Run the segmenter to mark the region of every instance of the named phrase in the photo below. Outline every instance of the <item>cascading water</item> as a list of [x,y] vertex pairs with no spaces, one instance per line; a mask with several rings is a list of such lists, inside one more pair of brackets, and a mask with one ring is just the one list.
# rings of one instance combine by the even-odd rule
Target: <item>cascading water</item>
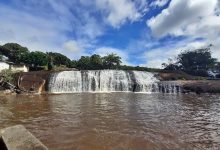
[[[63,93],[86,92],[115,92],[119,91],[128,92],[145,92],[143,93],[161,92],[163,91],[159,83],[159,80],[155,77],[153,73],[146,72],[142,71],[132,71],[112,70],[94,70],[90,71],[65,71],[51,74],[48,84],[48,91],[52,93]],[[176,93],[171,90],[168,91],[174,93]]]
[[182,92],[182,88],[180,84],[174,81],[163,81],[159,83],[158,84],[159,88],[159,92],[162,93],[172,93],[177,94],[175,93],[180,93]]

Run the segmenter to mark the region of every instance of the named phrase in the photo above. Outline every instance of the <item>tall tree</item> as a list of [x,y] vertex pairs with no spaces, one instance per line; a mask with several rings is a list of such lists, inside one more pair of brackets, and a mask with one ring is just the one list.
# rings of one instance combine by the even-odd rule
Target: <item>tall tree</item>
[[188,71],[201,69],[206,70],[209,68],[213,67],[216,63],[217,60],[214,58],[212,58],[211,54],[210,45],[209,47],[200,49],[198,49],[191,51],[185,51],[178,55],[177,60],[178,58],[178,62],[181,66],[183,70],[188,70]]
[[5,56],[8,57],[9,60],[15,63],[20,63],[25,61],[25,60],[24,56],[29,53],[29,50],[27,48],[20,45],[16,43],[8,43],[0,47],[0,53]]
[[71,63],[71,68],[77,68],[78,64],[78,61],[76,60],[72,60]]
[[48,54],[47,52],[48,58],[49,56],[52,60],[53,64],[57,66],[64,65],[67,67],[71,67],[71,60],[69,58],[62,54],[54,52],[49,52]]
[[90,69],[90,57],[88,56],[83,56],[78,60],[77,64],[77,68],[85,70],[88,69]]
[[[47,56],[48,57],[48,64],[47,65],[48,70],[52,70],[54,67],[52,56],[49,55],[49,56]],[[48,54],[47,54],[48,55]]]
[[34,67],[46,66],[48,63],[48,58],[47,54],[44,53],[39,51],[34,51],[36,52],[32,52],[26,55],[25,56],[25,62],[30,65]]
[[101,56],[96,54],[95,54],[91,56],[90,59],[90,68],[94,70],[95,68],[95,70],[100,69],[102,69],[102,65],[103,65]]
[[104,68],[111,69],[115,69],[120,66],[121,62],[122,64],[121,60],[121,57],[116,54],[112,53],[111,54],[107,54],[109,55],[103,57],[103,64]]

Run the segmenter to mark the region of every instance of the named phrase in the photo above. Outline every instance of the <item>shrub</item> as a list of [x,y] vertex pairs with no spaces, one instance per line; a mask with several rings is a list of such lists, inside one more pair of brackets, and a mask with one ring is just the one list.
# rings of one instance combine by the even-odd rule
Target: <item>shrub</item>
[[5,69],[0,72],[2,73],[0,73],[4,80],[4,81],[12,83],[14,80],[14,72],[9,69]]

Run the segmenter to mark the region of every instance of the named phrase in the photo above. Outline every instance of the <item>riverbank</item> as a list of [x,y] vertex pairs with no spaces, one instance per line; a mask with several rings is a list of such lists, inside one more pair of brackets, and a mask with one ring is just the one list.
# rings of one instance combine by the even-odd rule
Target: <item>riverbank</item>
[[158,76],[161,81],[169,81],[184,80],[206,80],[207,78],[199,76],[193,76],[186,73],[182,71],[171,71],[163,70],[159,72],[158,71]]
[[220,80],[193,80],[183,81],[179,80],[181,81],[177,81],[183,88],[185,92],[194,92],[198,94],[203,93],[220,93]]
[[162,81],[171,82],[175,82],[182,87],[183,91],[182,91],[183,93],[194,92],[198,94],[203,93],[220,93],[220,80],[218,79],[214,80],[210,80],[209,78],[202,77],[189,75],[189,74],[179,71],[163,71],[159,73],[158,72],[159,79]]

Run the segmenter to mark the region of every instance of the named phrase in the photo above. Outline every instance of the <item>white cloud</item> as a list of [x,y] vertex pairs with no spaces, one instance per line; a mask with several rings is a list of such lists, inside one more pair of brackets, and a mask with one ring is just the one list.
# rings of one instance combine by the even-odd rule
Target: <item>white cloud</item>
[[[181,36],[188,37],[188,40],[178,42],[170,45],[164,46],[158,49],[153,49],[144,53],[147,60],[146,64],[152,67],[160,67],[161,63],[157,64],[160,62],[166,62],[168,58],[172,58],[176,56],[180,51],[178,50],[193,49],[203,47],[213,43],[214,46],[212,47],[213,57],[220,59],[220,16],[218,15],[219,5],[219,0],[180,0],[172,0],[168,8],[164,9],[161,13],[147,21],[147,24],[150,28],[152,32],[155,37],[160,38],[170,35],[174,37]],[[204,39],[200,41],[196,40],[198,38]]]
[[128,55],[125,51],[125,50],[118,49],[110,47],[100,47],[96,49],[93,53],[94,54],[99,54],[101,56],[105,56],[109,54],[114,53],[121,57],[122,59],[122,63],[126,65],[131,65],[128,61]]
[[[1,15],[0,18],[2,20],[0,24],[0,43],[2,44],[8,42],[17,42],[23,45],[28,47],[32,50],[52,50],[59,47],[58,45],[65,39],[64,35],[61,33],[68,30],[68,29],[64,27],[66,26],[62,27],[62,23],[56,20],[48,20],[45,18],[40,17],[31,15],[32,14],[25,13],[21,11],[17,11],[11,8],[7,7],[3,7],[1,4],[0,9],[0,14],[7,14],[7,16]],[[59,41],[58,41],[56,37],[59,37]]]
[[153,0],[155,1],[151,2],[150,6],[153,7],[161,7],[165,6],[168,2],[170,0]]
[[[80,8],[77,7],[73,9],[77,12],[73,13],[71,10],[76,2],[69,1],[65,1],[61,2],[56,0],[41,0],[37,1],[33,0],[27,1],[18,0],[14,1],[10,6],[2,4],[0,6],[0,14],[6,14],[4,15],[0,15],[0,19],[5,21],[0,21],[0,44],[4,44],[10,42],[15,42],[27,47],[32,51],[36,50],[45,51],[54,51],[66,54],[71,58],[76,58],[76,55],[74,53],[70,53],[69,49],[75,52],[76,50],[79,51],[79,46],[83,51],[86,48],[91,47],[95,42],[96,37],[103,34],[103,28],[100,23],[98,23],[96,19],[87,12],[83,13],[82,11],[84,11],[79,4]],[[77,46],[75,43],[75,49],[74,47],[73,39],[77,39]],[[70,40],[72,42],[65,43]],[[81,17],[80,19],[77,17]]]
[[129,21],[133,22],[139,20],[142,16],[142,12],[143,14],[146,10],[146,1],[142,0],[133,1],[127,0],[96,0],[96,6],[105,14],[107,23],[116,28],[120,27],[123,24],[127,21]]
[[[216,15],[216,8],[218,1],[219,0],[186,0],[182,1],[178,0],[172,0],[168,8],[163,10],[160,14],[155,17],[154,17],[147,21],[148,26],[151,28],[153,34],[157,37],[162,37],[168,35],[172,35],[177,36],[181,35],[200,36],[206,36],[204,37],[210,36],[210,34],[206,35],[207,31],[211,32],[213,34],[219,34],[220,28],[220,17]],[[218,28],[217,33],[215,32],[217,27]]]
[[103,35],[109,27],[114,27],[118,28],[124,24],[124,23],[136,21],[142,17],[143,13],[145,13],[147,9],[147,0],[99,0],[91,1],[83,0],[77,1],[67,0],[63,1],[57,0],[13,0],[8,4],[0,4],[0,20],[4,20],[0,22],[0,45],[4,44],[8,42],[15,42],[27,47],[31,50],[50,51],[56,51],[64,54],[71,58],[78,58],[82,55],[86,55],[87,53],[91,53],[91,49],[95,48],[99,37]]
[[76,41],[72,40],[70,41],[68,41],[63,44],[64,49],[68,50],[72,52],[79,52],[84,49],[82,49],[82,48]]
[[[204,41],[191,41],[187,40],[185,41],[179,42],[177,43],[169,44],[166,46],[150,50],[145,52],[143,57],[147,60],[145,64],[142,64],[145,66],[159,68],[161,68],[161,64],[167,62],[169,58],[173,59],[175,62],[175,59],[181,51],[188,50],[193,50],[193,49],[205,47],[209,45],[210,44]],[[215,57],[216,58],[214,54],[213,57]],[[219,57],[220,59],[220,56]]]

